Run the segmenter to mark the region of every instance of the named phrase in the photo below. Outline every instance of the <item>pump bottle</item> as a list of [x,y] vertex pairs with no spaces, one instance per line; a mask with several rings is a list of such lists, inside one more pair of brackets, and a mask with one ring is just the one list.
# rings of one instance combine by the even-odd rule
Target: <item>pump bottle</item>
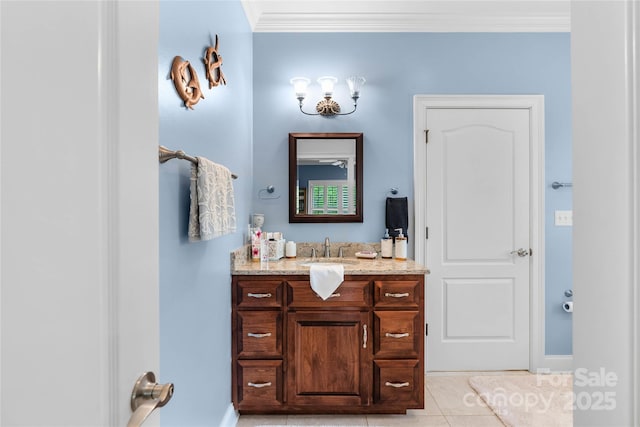
[[393,241],[389,235],[388,230],[389,229],[385,229],[385,233],[382,239],[381,240],[381,257],[387,259],[388,259],[392,258],[393,252]]
[[395,239],[395,259],[401,261],[405,261],[407,258],[407,238],[403,234],[403,230],[400,228],[395,230],[398,231],[398,235]]

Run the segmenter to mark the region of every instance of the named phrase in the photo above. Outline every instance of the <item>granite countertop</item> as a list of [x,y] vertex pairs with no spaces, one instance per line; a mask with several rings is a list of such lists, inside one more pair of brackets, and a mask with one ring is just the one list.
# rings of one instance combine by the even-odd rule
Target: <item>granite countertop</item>
[[[315,262],[326,263],[340,263],[344,265],[344,275],[361,275],[380,274],[397,275],[420,274],[428,274],[428,270],[422,265],[412,260],[401,261],[393,259],[363,259],[352,257],[347,257],[343,258],[317,258]],[[246,261],[244,260],[232,264],[232,275],[309,275],[310,266],[307,264],[313,261],[309,258],[294,258],[290,259],[284,258],[277,261],[270,261],[266,263]]]

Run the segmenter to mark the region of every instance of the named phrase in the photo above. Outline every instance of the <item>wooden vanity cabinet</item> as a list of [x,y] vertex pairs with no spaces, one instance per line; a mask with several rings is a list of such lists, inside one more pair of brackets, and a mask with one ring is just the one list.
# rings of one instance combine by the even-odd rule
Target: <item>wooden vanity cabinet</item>
[[308,276],[234,275],[232,280],[232,393],[234,405],[239,412],[248,414],[291,413],[404,413],[411,408],[423,408],[424,402],[424,275],[349,275],[329,299],[323,300],[311,290]]

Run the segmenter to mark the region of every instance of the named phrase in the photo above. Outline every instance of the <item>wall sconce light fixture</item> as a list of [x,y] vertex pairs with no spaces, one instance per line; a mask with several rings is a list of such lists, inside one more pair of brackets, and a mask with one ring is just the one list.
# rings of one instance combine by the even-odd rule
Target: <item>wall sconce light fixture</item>
[[364,77],[358,76],[349,76],[346,80],[350,90],[351,97],[353,101],[353,110],[346,113],[341,113],[340,105],[332,99],[335,84],[338,79],[331,76],[324,76],[317,79],[321,87],[324,99],[319,102],[316,106],[316,113],[308,113],[303,110],[303,102],[307,95],[307,88],[310,82],[309,78],[301,77],[291,78],[290,82],[294,87],[296,97],[299,102],[300,111],[307,115],[320,115],[325,116],[346,115],[351,114],[356,111],[361,88],[366,81]]

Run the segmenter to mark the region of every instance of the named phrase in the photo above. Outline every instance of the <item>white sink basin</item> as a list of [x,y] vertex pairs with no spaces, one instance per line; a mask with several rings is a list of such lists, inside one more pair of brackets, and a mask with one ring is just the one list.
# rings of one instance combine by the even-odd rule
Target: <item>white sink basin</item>
[[305,267],[309,267],[313,264],[338,264],[347,265],[345,264],[352,265],[359,263],[357,260],[341,258],[318,258],[316,259],[309,259],[298,262],[298,265]]

